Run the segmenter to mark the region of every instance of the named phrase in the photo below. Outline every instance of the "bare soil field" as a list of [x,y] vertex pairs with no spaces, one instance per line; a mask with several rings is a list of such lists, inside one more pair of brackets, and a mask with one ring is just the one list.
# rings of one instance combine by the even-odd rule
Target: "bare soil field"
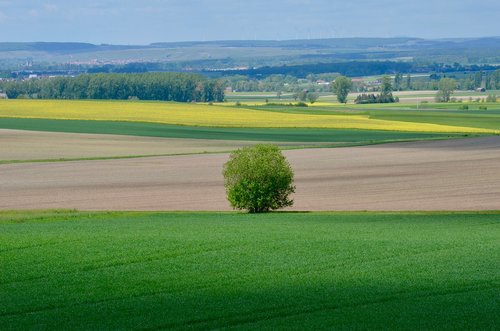
[[[292,210],[500,210],[500,136],[468,139],[389,144],[363,147],[293,150],[285,153],[296,173],[296,184],[295,205]],[[0,165],[0,209],[76,208],[83,210],[231,210],[226,200],[221,172],[223,163],[228,159],[228,154],[211,154],[112,160],[10,164]]]
[[[162,138],[114,135],[46,132],[0,129],[0,161],[15,160],[37,160],[73,158],[113,157],[134,155],[183,154],[227,151],[254,144],[256,142],[223,140],[193,139]],[[301,143],[278,143],[282,146],[301,145]]]

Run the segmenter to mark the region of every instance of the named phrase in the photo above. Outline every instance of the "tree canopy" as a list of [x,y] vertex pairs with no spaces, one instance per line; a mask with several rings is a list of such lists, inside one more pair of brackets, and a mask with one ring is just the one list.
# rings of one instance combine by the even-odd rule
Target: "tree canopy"
[[337,96],[337,100],[341,103],[347,103],[347,99],[348,95],[351,90],[353,85],[351,79],[348,78],[344,76],[340,76],[335,79],[335,80],[332,86],[333,91]]
[[236,151],[232,153],[229,160],[224,166],[223,172],[227,197],[232,207],[236,209],[245,209],[252,213],[265,212],[293,205],[293,201],[289,197],[295,190],[293,183],[294,175],[290,165],[277,147],[273,145],[258,144],[252,147],[247,147]]
[[452,95],[457,86],[457,82],[453,79],[449,78],[443,78],[439,81],[438,88],[439,88],[438,92],[436,96],[436,100],[439,102],[449,102]]

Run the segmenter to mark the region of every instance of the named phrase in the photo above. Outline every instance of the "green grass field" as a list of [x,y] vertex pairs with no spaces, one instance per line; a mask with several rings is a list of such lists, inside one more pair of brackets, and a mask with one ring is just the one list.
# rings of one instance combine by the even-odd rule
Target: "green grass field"
[[500,213],[274,213],[263,215],[231,213],[83,213],[69,211],[0,212],[0,329],[5,330],[157,329],[319,330],[324,329],[495,330],[500,324]]

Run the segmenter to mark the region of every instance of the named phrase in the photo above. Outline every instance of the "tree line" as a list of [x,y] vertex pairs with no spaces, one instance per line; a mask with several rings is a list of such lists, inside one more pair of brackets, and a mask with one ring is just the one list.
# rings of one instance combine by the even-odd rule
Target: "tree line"
[[456,88],[463,90],[474,90],[478,88],[484,88],[487,90],[496,90],[500,89],[500,69],[492,71],[462,72],[441,73],[433,73],[428,77],[424,78],[414,79],[409,75],[404,76],[400,73],[396,74],[395,81],[395,90],[399,91],[404,90],[439,90],[439,82],[444,78],[454,79],[456,82]]
[[144,73],[142,74],[86,74],[75,77],[61,77],[7,81],[0,82],[0,89],[4,91],[9,98],[61,99],[112,99],[116,100],[131,99],[188,102],[219,102],[224,100],[224,83],[218,80],[208,79],[200,75],[188,73]]
[[[275,92],[298,93],[304,90],[312,92],[329,92],[331,89],[330,84],[335,81],[340,75],[339,73],[324,73],[322,74],[310,74],[303,78],[299,78],[289,75],[271,75],[264,77],[250,77],[242,75],[228,76],[221,78],[226,86],[237,92]],[[500,89],[500,69],[493,71],[463,72],[439,73],[433,73],[428,76],[419,74],[413,76],[409,73],[405,73],[398,72],[392,77],[393,91],[422,90],[439,90],[439,81],[443,78],[453,78],[457,83],[457,88],[461,90],[474,90],[483,86],[486,90],[496,90]],[[352,91],[359,92],[372,92],[378,89],[378,84],[359,81],[353,82]],[[318,81],[328,82],[329,84],[317,84]]]
[[243,70],[233,70],[225,71],[225,75],[244,75],[250,77],[265,77],[278,74],[293,76],[299,78],[304,78],[310,74],[331,73],[335,72],[345,76],[349,76],[353,77],[360,76],[368,76],[392,73],[397,72],[410,72],[414,67],[413,63],[406,62],[384,61],[352,61],[348,62],[324,63],[319,63],[295,65],[289,65],[269,67],[269,66],[259,68]]

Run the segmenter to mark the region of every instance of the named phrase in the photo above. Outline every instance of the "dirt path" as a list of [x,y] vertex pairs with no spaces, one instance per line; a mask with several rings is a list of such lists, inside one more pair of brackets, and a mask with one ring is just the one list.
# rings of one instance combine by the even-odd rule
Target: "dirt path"
[[[315,149],[287,151],[286,155],[295,169],[297,189],[294,210],[500,210],[500,136],[462,140],[390,144],[374,146],[331,149]],[[0,209],[74,208],[88,210],[231,210],[225,199],[221,169],[228,156],[224,154],[215,154],[116,160],[13,164],[0,165]]]

